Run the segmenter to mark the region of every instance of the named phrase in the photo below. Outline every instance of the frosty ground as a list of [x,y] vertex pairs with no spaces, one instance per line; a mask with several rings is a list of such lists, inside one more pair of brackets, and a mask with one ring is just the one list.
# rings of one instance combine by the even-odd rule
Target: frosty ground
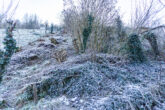
[[[156,61],[152,60],[142,64],[131,64],[127,61],[118,56],[115,56],[107,54],[103,54],[99,53],[94,56],[89,52],[85,54],[76,54],[73,46],[71,37],[69,35],[61,34],[55,34],[48,37],[39,37],[33,33],[33,37],[26,37],[26,39],[19,37],[23,40],[19,40],[19,45],[17,45],[22,47],[20,51],[14,54],[8,67],[7,72],[3,78],[2,84],[0,86],[0,109],[9,110],[78,110],[165,110],[165,62],[161,61]],[[62,62],[57,62],[56,53],[62,50],[67,52],[67,57],[66,61]],[[51,38],[55,39],[58,43],[52,43]],[[26,42],[24,45],[24,39]],[[30,40],[27,39],[31,38]]]
[[[14,34],[14,38],[15,38],[17,42],[17,46],[19,47],[27,45],[28,43],[36,40],[45,34],[45,30],[43,29],[16,29],[13,34]],[[3,49],[3,40],[6,34],[5,29],[0,29],[0,49]]]

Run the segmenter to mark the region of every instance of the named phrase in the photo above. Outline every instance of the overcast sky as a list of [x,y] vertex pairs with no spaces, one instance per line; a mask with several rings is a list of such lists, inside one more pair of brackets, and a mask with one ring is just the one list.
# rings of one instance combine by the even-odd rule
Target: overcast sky
[[[14,13],[14,18],[23,19],[23,17],[25,14],[26,13],[32,14],[36,14],[43,20],[41,21],[45,21],[48,20],[50,24],[52,22],[56,24],[59,24],[62,20],[60,14],[61,16],[61,12],[63,9],[63,0],[20,0],[20,4],[19,5],[19,6],[15,14]],[[130,2],[132,0],[119,0],[119,5],[122,9],[123,10],[124,10],[123,13],[128,13],[129,9],[128,7],[123,7],[125,6],[129,6],[131,5]],[[3,1],[4,1],[4,5],[6,6],[8,5],[10,0],[4,0],[0,0],[0,4],[2,4],[1,8],[3,5]],[[14,3],[17,3],[19,0],[13,0],[13,1],[14,6],[17,4],[15,4]],[[122,8],[126,8],[124,9]]]
[[[62,9],[63,11],[63,4],[62,0],[21,0],[20,1],[19,7],[17,9],[14,15],[14,18],[23,19],[23,18],[26,13],[32,14],[36,14],[43,20],[41,21],[45,21],[48,20],[50,24],[52,22],[56,24],[60,24],[58,23],[61,22],[60,16],[61,14]],[[7,5],[10,0],[4,0],[5,7]],[[4,6],[3,5],[3,0],[0,0],[0,7]],[[13,2],[14,7],[15,6],[17,5],[15,4],[14,3],[18,3],[16,2],[20,0],[12,0],[14,1]]]
[[[62,20],[61,16],[61,12],[63,9],[63,0],[21,0],[18,8],[15,14],[14,13],[14,18],[22,19],[25,14],[27,13],[32,14],[36,14],[44,21],[48,20],[50,24],[51,23],[60,24],[60,23]],[[123,16],[123,20],[126,21],[128,21],[128,18],[130,18],[131,5],[131,0],[119,0],[118,6],[120,7],[121,15]],[[10,1],[11,0],[0,0],[0,7],[2,7],[3,5],[3,1],[5,5],[8,5],[8,1]],[[13,3],[14,7],[16,4],[15,3],[17,3],[18,0],[13,0]],[[136,0],[132,0],[135,1],[136,3]],[[0,10],[1,12],[2,10],[2,9]],[[2,6],[1,5],[2,3]]]
[[45,21],[46,20],[50,21],[48,22],[53,22],[57,24],[60,22],[60,18],[61,12],[63,8],[63,5],[62,0],[21,0],[21,4],[20,2],[19,8],[16,15],[17,17],[21,17],[26,13],[35,13],[41,18]]

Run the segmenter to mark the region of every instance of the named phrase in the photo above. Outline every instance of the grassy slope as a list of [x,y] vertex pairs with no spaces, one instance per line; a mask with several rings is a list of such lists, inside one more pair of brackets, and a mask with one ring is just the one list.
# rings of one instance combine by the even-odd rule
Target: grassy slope
[[[156,110],[163,109],[163,101],[165,97],[163,92],[165,89],[164,85],[165,83],[165,63],[157,61],[152,61],[147,64],[130,65],[126,62],[115,56],[108,55],[104,54],[98,54],[97,57],[98,61],[92,63],[90,53],[88,54],[78,55],[74,54],[74,50],[71,42],[71,38],[66,36],[61,37],[55,36],[53,37],[57,39],[62,43],[52,46],[54,44],[51,44],[49,38],[41,38],[44,40],[37,41],[30,44],[31,45],[24,46],[22,51],[17,53],[13,56],[12,60],[7,70],[8,70],[0,87],[0,97],[6,101],[9,106],[8,108],[11,109],[13,108],[16,109],[20,108],[25,109],[33,109],[46,110],[44,109],[51,110],[56,108],[64,110],[75,109],[77,110],[81,108],[85,110],[103,110],[110,109],[114,108],[124,110],[127,108],[132,110],[138,108],[142,103],[150,109],[152,101],[157,104],[152,107]],[[40,83],[46,79],[51,78],[52,74],[57,74],[51,71],[60,70],[60,71],[69,70],[75,68],[81,71],[81,69],[88,67],[89,72],[83,74],[86,76],[91,75],[91,81],[97,81],[96,77],[92,77],[93,75],[96,76],[101,74],[101,78],[103,78],[99,84],[103,84],[103,88],[108,88],[103,91],[98,92],[103,95],[96,94],[92,95],[88,94],[82,98],[77,96],[69,97],[63,94],[56,98],[49,97],[45,97],[36,104],[32,101],[28,102],[22,102],[16,103],[19,99],[20,94],[30,85],[34,83]],[[66,61],[62,63],[58,63],[54,57],[54,54],[62,48],[66,49],[68,53],[68,57]],[[105,70],[102,74],[103,69],[99,67],[106,67],[107,66],[108,70]],[[93,66],[89,68],[88,63]],[[36,55],[38,56],[38,58],[32,57]],[[75,81],[73,87],[77,85]],[[31,57],[35,58],[29,60]],[[91,84],[90,87],[95,86]],[[81,82],[78,84],[83,85]]]

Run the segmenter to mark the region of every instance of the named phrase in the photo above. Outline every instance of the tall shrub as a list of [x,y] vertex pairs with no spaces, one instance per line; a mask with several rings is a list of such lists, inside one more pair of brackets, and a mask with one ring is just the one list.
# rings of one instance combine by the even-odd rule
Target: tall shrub
[[5,71],[6,66],[7,66],[10,61],[11,57],[14,53],[16,49],[16,42],[14,38],[13,37],[13,33],[12,33],[16,25],[16,23],[10,22],[8,23],[9,25],[6,30],[6,37],[4,39],[4,43],[3,41],[5,48],[4,46],[4,51],[0,51],[0,83],[2,80],[2,78]]

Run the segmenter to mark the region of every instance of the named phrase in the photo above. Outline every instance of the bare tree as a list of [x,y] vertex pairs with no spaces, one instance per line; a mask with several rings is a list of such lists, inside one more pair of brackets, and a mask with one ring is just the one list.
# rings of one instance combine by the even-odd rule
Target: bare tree
[[[6,10],[4,8],[4,0],[3,1],[2,12],[0,16],[0,23],[7,15],[7,14],[11,8],[12,6],[12,0],[10,0],[10,2]],[[5,11],[4,12],[4,10],[5,10]]]
[[87,27],[88,23],[88,16],[92,16],[94,19],[94,20],[92,24],[92,28],[93,28],[91,33],[89,39],[90,42],[87,43],[88,47],[90,47],[97,51],[102,51],[100,50],[106,46],[104,45],[108,43],[107,41],[109,36],[105,36],[107,35],[106,32],[107,31],[106,27],[110,27],[114,25],[117,14],[116,7],[115,9],[116,0],[76,0],[76,2],[73,0],[64,0],[64,6],[65,8],[63,12],[64,16],[64,25],[71,34],[73,37],[74,41],[77,41],[78,45],[80,51],[82,46],[83,40],[82,38],[84,29]]
[[13,0],[10,0],[8,5],[6,9],[4,5],[4,0],[3,0],[3,4],[2,9],[0,16],[0,22],[3,20],[9,18],[7,19],[11,19],[14,14],[15,14],[16,10],[17,9],[20,2],[20,0],[17,1],[15,6],[14,4],[13,6]]
[[165,8],[165,0],[163,3],[163,0],[158,0]]
[[30,29],[38,29],[40,26],[40,22],[39,18],[36,14],[32,14],[28,15],[30,14],[26,14],[24,15],[23,28]]
[[132,3],[131,24],[132,27],[134,32],[139,33],[140,33],[141,28],[144,27],[152,27],[150,28],[154,27],[156,30],[156,27],[160,27],[160,23],[163,17],[164,17],[163,14],[162,14],[165,8],[161,3],[162,3],[161,0],[136,0],[136,3],[132,1]]

